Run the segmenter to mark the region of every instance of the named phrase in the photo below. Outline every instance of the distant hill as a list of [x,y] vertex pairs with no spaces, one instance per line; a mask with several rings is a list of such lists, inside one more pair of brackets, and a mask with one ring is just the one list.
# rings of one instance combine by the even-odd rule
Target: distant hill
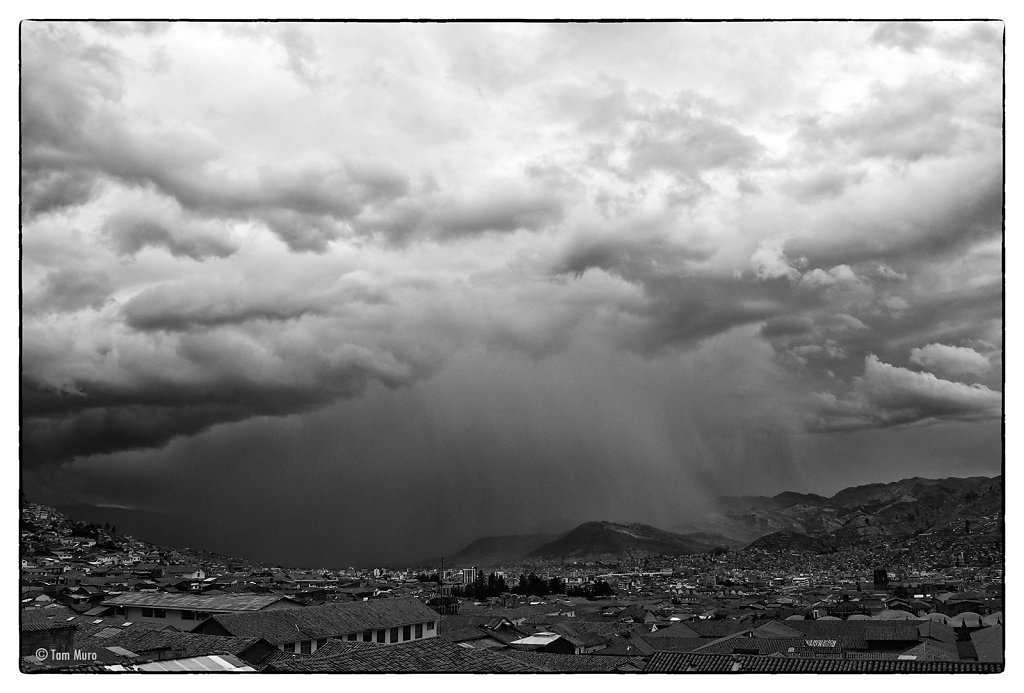
[[529,557],[550,559],[564,557],[576,557],[592,555],[621,554],[628,552],[635,552],[655,554],[684,554],[705,552],[723,544],[713,541],[717,538],[707,534],[680,535],[643,524],[624,524],[601,521],[583,523],[566,534],[539,547],[530,553]]
[[549,560],[573,557],[619,555],[626,553],[675,554],[707,552],[714,549],[738,547],[742,544],[717,534],[704,532],[677,534],[646,525],[595,521],[581,524],[568,532],[560,534],[540,534],[485,537],[472,542],[455,554],[444,558],[445,563],[452,566],[475,566],[487,568],[524,560]]
[[452,556],[447,558],[451,565],[482,566],[496,565],[526,555],[560,535],[551,533],[547,534],[515,535],[486,537],[475,540]]
[[795,532],[775,532],[759,538],[743,549],[742,552],[762,551],[773,553],[785,553],[794,552],[819,554],[836,549],[836,542]]
[[745,543],[778,532],[815,536],[833,535],[838,539],[849,541],[879,537],[905,536],[971,521],[979,532],[995,528],[1003,512],[1003,478],[999,476],[937,479],[911,478],[889,483],[870,484],[844,489],[829,498],[812,494],[784,492],[771,497],[761,496],[724,497],[717,500],[721,513],[706,518],[699,524],[688,528],[715,532]]

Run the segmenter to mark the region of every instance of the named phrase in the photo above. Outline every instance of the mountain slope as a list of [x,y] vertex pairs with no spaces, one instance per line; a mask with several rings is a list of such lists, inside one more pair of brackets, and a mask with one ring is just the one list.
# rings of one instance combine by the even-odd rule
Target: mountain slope
[[633,552],[656,554],[682,554],[709,551],[716,546],[708,541],[715,539],[705,534],[680,535],[643,524],[625,524],[600,521],[583,523],[562,536],[539,547],[530,553],[531,558],[551,558],[614,554]]
[[471,565],[483,567],[495,565],[525,556],[544,544],[558,537],[558,534],[533,534],[529,535],[516,535],[485,537],[474,541],[446,560],[450,561],[450,565]]
[[969,519],[979,529],[995,524],[1002,515],[1003,478],[979,477],[935,479],[912,478],[884,484],[871,484],[844,489],[829,498],[810,494],[784,492],[772,497],[753,496],[719,498],[721,513],[707,518],[697,527],[749,542],[775,532],[787,532],[815,536],[834,535],[845,542],[871,538],[906,536],[950,525],[961,525]]

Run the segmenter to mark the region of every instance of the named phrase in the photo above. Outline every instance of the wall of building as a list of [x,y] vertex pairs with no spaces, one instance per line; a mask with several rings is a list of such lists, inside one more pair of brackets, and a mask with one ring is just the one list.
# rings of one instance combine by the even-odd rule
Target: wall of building
[[[396,629],[392,628],[383,629],[383,643],[378,639],[379,629],[370,631],[371,642],[382,644],[394,644],[437,637],[438,633],[438,622],[434,621],[397,627],[394,643],[392,639],[392,632]],[[313,640],[300,640],[281,644],[277,648],[284,651],[302,653],[302,643],[308,643],[308,653],[315,652],[321,645],[323,641]],[[347,641],[364,642],[364,630],[356,633],[339,634],[336,638]],[[422,634],[418,633],[417,626],[422,627]]]
[[21,632],[20,643],[20,656],[32,656],[38,648],[63,653],[71,653],[73,646],[73,641],[75,629],[71,628],[63,628],[48,630],[26,631]]

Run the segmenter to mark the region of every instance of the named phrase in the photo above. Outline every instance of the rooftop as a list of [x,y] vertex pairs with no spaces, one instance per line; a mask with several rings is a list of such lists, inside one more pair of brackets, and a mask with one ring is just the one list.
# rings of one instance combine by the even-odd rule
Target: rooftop
[[438,638],[422,640],[389,646],[331,640],[313,655],[274,662],[265,670],[274,673],[336,673],[351,672],[374,673],[525,673],[549,671],[541,666],[532,665],[493,651],[468,649]]
[[317,605],[296,609],[271,610],[215,615],[198,625],[195,630],[205,632],[226,632],[239,637],[261,637],[275,644],[327,638],[370,630],[395,627],[439,620],[438,614],[413,598],[391,599]]
[[655,652],[645,669],[645,673],[1000,673],[1003,669],[1003,663],[882,659],[851,659],[774,656]]
[[104,606],[128,606],[149,608],[180,609],[213,612],[237,612],[258,611],[278,602],[284,600],[298,607],[302,605],[287,597],[276,594],[239,593],[212,595],[200,595],[176,594],[153,592],[155,593],[127,593],[115,596],[102,602]]

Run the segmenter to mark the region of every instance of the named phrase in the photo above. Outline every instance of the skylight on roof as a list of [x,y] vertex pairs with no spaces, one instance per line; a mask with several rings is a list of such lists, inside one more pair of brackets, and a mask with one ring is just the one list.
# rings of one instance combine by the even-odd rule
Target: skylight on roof
[[128,627],[133,625],[133,623],[127,621],[122,624],[122,627]]
[[101,624],[103,621],[103,619],[95,619],[95,620],[91,622],[94,624]]

